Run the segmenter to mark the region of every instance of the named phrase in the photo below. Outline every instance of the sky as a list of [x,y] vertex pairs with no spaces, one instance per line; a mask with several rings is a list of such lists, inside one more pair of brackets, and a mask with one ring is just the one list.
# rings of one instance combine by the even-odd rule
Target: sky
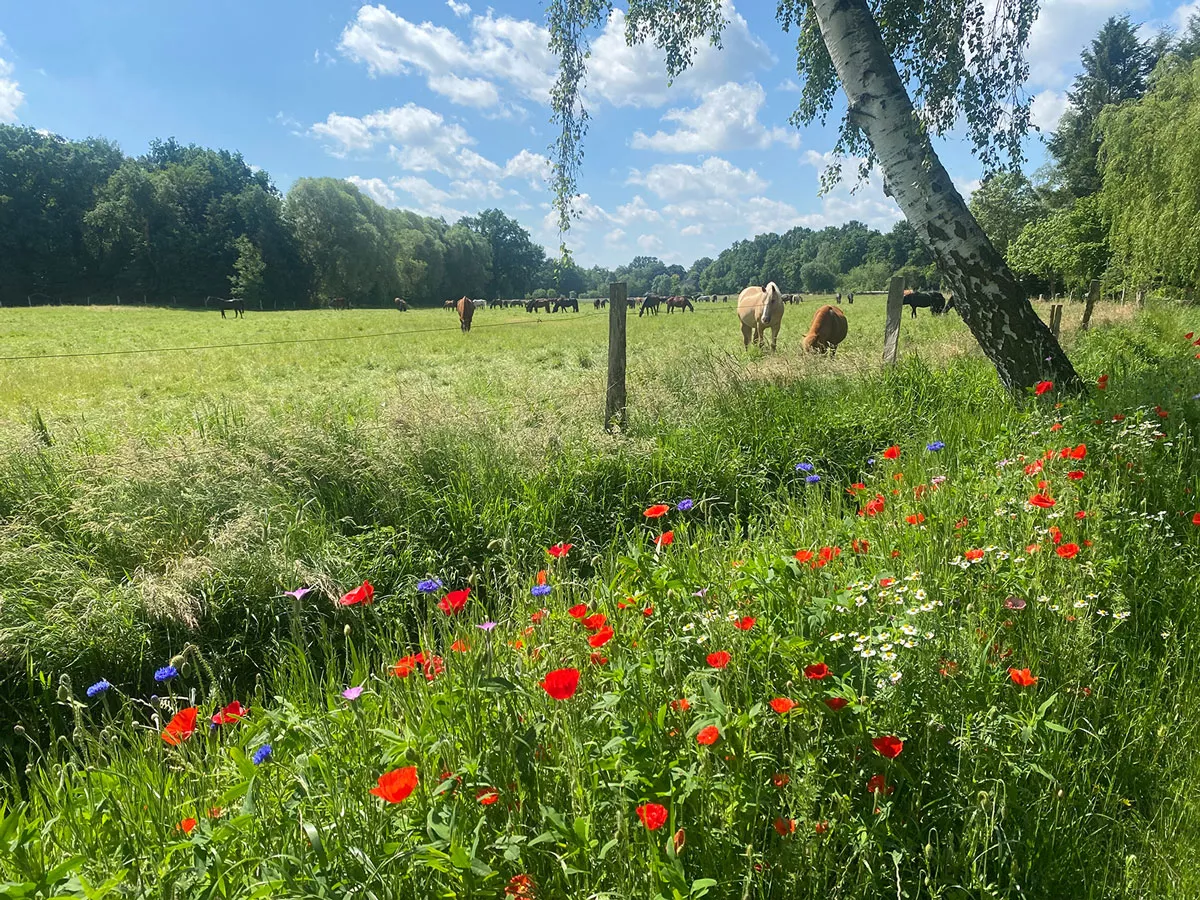
[[[517,220],[552,253],[559,244],[546,159],[554,135],[548,100],[557,62],[548,50],[543,3],[501,0],[489,6],[462,0],[395,0],[377,5],[331,0],[212,0],[203,4],[119,0],[44,0],[34,3],[0,2],[0,122],[28,125],[75,139],[98,135],[116,141],[127,154],[140,156],[155,137],[242,152],[248,163],[265,169],[283,192],[301,176],[346,178],[383,205],[405,208],[449,221],[496,206]],[[691,69],[668,88],[663,56],[651,46],[626,47],[621,4],[594,37],[585,97],[591,117],[575,221],[566,240],[579,264],[614,267],[642,254],[685,266],[759,233],[859,221],[885,230],[902,217],[877,176],[852,191],[852,180],[820,196],[819,174],[832,158],[837,120],[795,128],[787,123],[799,97],[794,34],[781,31],[771,0],[726,0],[722,50],[702,46]],[[1181,27],[1200,0],[1044,0],[1029,46],[1034,124],[1051,131],[1066,107],[1066,92],[1079,67],[1079,53],[1108,16],[1127,13],[1149,33],[1164,25]],[[965,195],[978,186],[981,170],[964,140],[952,135],[936,143],[948,172]],[[1046,157],[1039,136],[1027,139],[1028,172]]]

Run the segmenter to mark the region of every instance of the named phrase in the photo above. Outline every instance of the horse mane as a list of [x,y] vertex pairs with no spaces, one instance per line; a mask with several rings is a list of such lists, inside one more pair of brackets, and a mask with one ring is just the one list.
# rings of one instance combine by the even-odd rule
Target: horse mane
[[777,286],[774,282],[769,282],[763,290],[766,296],[763,301],[761,319],[764,324],[770,321],[771,309],[774,303],[778,302],[782,304],[782,296]]

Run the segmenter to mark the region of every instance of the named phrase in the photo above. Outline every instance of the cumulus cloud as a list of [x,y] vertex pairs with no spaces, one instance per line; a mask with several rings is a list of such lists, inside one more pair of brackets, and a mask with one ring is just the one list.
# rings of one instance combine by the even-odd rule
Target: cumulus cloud
[[697,196],[697,194],[734,199],[762,190],[768,184],[753,169],[741,170],[721,157],[709,157],[698,166],[683,164],[657,164],[644,173],[633,169],[626,183],[644,186],[661,199],[671,201]]
[[794,148],[799,146],[799,136],[794,130],[780,127],[767,128],[758,121],[758,115],[766,100],[765,90],[756,82],[743,83],[728,82],[705,94],[699,105],[690,109],[672,109],[663,115],[663,120],[678,123],[675,132],[658,131],[651,136],[637,130],[631,141],[633,148],[682,153],[716,152],[738,149],[764,149],[778,141]]
[[1034,96],[1031,105],[1031,122],[1045,133],[1053,132],[1057,127],[1059,122],[1069,105],[1065,92],[1059,92],[1047,89]]
[[904,216],[894,202],[883,193],[883,179],[877,168],[872,171],[869,178],[861,184],[857,183],[856,174],[862,161],[859,157],[837,157],[832,152],[820,153],[808,151],[802,161],[814,168],[814,187],[818,187],[820,173],[831,164],[839,162],[846,177],[829,192],[821,197],[821,211],[800,216],[798,224],[817,229],[830,225],[839,225],[851,220],[856,220],[879,230],[887,231]]
[[1191,17],[1196,15],[1200,15],[1200,0],[1193,0],[1191,2],[1180,5],[1174,12],[1172,19],[1172,23],[1177,29],[1182,30],[1186,28]]
[[619,228],[615,228],[605,234],[604,239],[607,244],[612,245],[618,245],[622,243],[626,233],[625,231]]
[[1028,56],[1030,67],[1030,85],[1061,90],[1069,85],[1078,66],[1079,54],[1090,42],[1106,19],[1114,15],[1137,11],[1146,7],[1149,0],[1044,0],[1037,19],[1031,29]]
[[397,205],[397,193],[381,178],[368,178],[352,175],[345,179],[376,202],[384,206],[393,207]]
[[[352,60],[365,64],[372,75],[424,74],[430,88],[456,103],[479,107],[496,105],[500,99],[494,80],[506,81],[519,95],[546,104],[558,65],[548,48],[549,32],[532,21],[494,16],[490,9],[486,15],[470,17],[468,41],[447,28],[427,22],[417,24],[380,5],[361,7],[340,38],[339,50]],[[457,16],[469,16],[469,6],[450,0],[449,6]]]
[[[12,76],[14,69],[12,64],[0,55],[0,123],[14,123],[18,121],[17,111],[24,101],[24,94],[19,88],[19,84]],[[0,51],[4,50],[5,44],[4,34],[0,32]]]
[[523,178],[528,180],[530,187],[536,190],[542,189],[549,180],[551,172],[549,159],[543,155],[524,149],[508,160],[504,168],[504,178]]
[[657,235],[651,234],[643,234],[638,237],[636,242],[638,247],[646,253],[658,253],[662,251],[663,247],[663,242]]

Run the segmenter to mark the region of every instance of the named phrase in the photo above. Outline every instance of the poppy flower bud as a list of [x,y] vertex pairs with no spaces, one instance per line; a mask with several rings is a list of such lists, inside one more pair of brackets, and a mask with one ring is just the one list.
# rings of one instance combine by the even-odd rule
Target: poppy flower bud
[[57,694],[57,697],[60,702],[67,702],[71,697],[69,685],[65,684],[60,684]]
[[19,723],[14,726],[14,733],[20,736],[24,736],[26,732],[25,728]]
[[351,633],[351,627],[348,622],[344,627],[344,636],[349,637]]
[[182,667],[185,662],[185,655],[183,652],[172,657],[169,662],[169,665],[178,668]]

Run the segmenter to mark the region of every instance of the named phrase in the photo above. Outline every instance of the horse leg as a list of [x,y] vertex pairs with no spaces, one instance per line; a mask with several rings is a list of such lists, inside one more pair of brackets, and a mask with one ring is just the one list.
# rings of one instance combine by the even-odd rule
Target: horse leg
[[780,329],[781,323],[776,323],[771,326],[771,347],[772,351],[776,350],[777,337]]
[[226,312],[224,307],[220,307],[220,314],[222,319],[226,319]]
[[745,349],[749,349],[752,337],[752,329],[744,323],[741,326],[744,342]]

